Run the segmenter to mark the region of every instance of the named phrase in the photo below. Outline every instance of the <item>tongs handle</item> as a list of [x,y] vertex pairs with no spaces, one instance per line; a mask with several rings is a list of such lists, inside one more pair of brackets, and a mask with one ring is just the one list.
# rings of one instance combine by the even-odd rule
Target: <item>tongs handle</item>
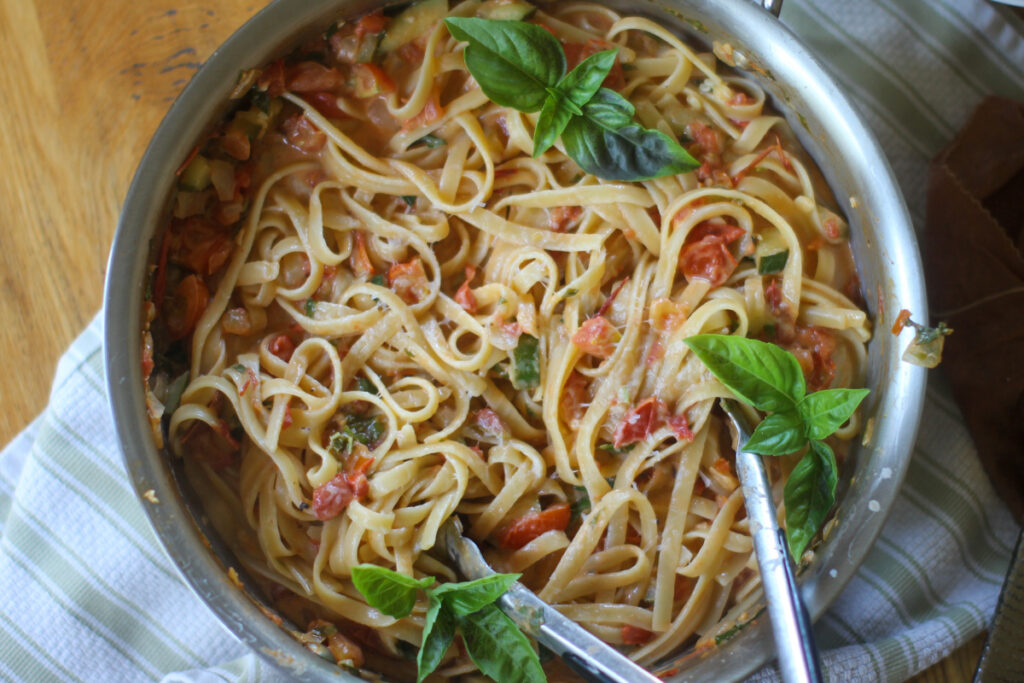
[[[736,455],[736,469],[743,493],[774,638],[781,675],[786,683],[823,681],[822,667],[814,639],[811,621],[800,596],[788,550],[784,531],[779,527],[769,481],[760,455],[746,451],[738,447]],[[721,399],[722,406],[737,429],[739,446],[747,442],[751,433],[750,425],[739,406],[729,400]]]

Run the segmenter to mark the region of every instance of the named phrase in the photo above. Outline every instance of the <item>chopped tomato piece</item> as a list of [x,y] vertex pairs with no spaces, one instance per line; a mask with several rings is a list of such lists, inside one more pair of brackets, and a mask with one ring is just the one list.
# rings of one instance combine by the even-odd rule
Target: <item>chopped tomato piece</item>
[[353,92],[357,98],[368,98],[381,93],[393,92],[395,88],[395,83],[379,65],[358,63],[352,66],[352,73],[354,80]]
[[828,216],[823,222],[823,226],[826,235],[829,239],[836,240],[842,237],[842,227],[838,218],[834,216]]
[[657,428],[660,415],[663,411],[664,402],[653,396],[646,399],[636,406],[628,411],[616,429],[614,435],[614,448],[620,448],[644,440]]
[[454,300],[465,310],[471,314],[477,313],[478,308],[478,303],[470,287],[471,280],[476,276],[476,267],[469,265],[465,269],[466,279],[455,294]]
[[798,324],[795,328],[794,339],[781,345],[796,356],[805,376],[809,393],[828,387],[835,375],[835,362],[832,357],[837,345],[836,340],[832,333],[825,328],[817,326],[807,326]]
[[697,144],[701,149],[704,154],[717,155],[721,154],[722,150],[720,134],[717,131],[698,120],[694,120],[689,123],[687,127],[689,135]]
[[391,19],[384,15],[382,11],[378,9],[371,13],[363,16],[355,23],[355,33],[356,37],[361,39],[368,34],[377,34],[385,31]]
[[293,423],[293,419],[292,414],[290,409],[290,405],[286,405],[282,422],[282,429],[286,429],[290,427]]
[[209,298],[209,292],[204,282],[197,276],[193,274],[184,278],[178,286],[168,305],[164,309],[164,319],[172,339],[179,339],[190,333],[194,328],[207,306]]
[[729,98],[728,103],[733,106],[741,106],[751,104],[755,101],[749,94],[741,90],[736,90],[733,95]]
[[367,251],[365,237],[364,233],[360,230],[356,230],[353,235],[354,241],[354,249],[351,257],[352,263],[352,269],[355,275],[360,276],[370,276],[375,273],[375,269]]
[[521,548],[541,535],[549,531],[558,530],[564,531],[568,526],[571,515],[570,505],[566,503],[558,503],[542,511],[529,513],[515,520],[499,533],[499,544],[501,548],[515,550]]
[[666,422],[671,429],[681,441],[692,441],[694,437],[687,418],[685,414],[670,415],[666,418]]
[[272,98],[280,95],[286,90],[286,76],[283,60],[279,59],[265,67],[257,81],[257,87],[265,91],[268,96]]
[[429,284],[422,263],[418,256],[408,262],[391,265],[388,274],[389,287],[408,304],[414,304],[424,299],[430,293]]
[[907,309],[902,309],[898,315],[896,320],[892,328],[892,334],[897,335],[901,333],[911,316],[911,312]]
[[565,418],[570,427],[578,423],[585,413],[590,398],[587,389],[587,378],[579,372],[573,371],[567,380],[561,396],[560,403]]
[[654,638],[654,633],[648,630],[630,625],[622,626],[621,635],[624,644],[633,645],[641,645],[649,642]]
[[301,94],[323,91],[331,91],[336,89],[344,83],[344,78],[339,70],[311,61],[304,61],[289,68],[287,74],[287,89]]
[[765,299],[770,311],[778,318],[782,316],[783,301],[781,285],[781,279],[777,277],[768,278],[768,282],[765,288]]
[[286,362],[289,362],[295,349],[295,345],[291,338],[287,335],[281,334],[273,338],[268,345],[268,349],[270,353],[280,358]]
[[338,106],[338,97],[331,92],[323,91],[310,93],[306,95],[306,99],[318,112],[326,117],[335,119],[348,118],[347,113]]
[[559,233],[564,232],[578,221],[583,211],[582,207],[578,206],[558,206],[549,209],[549,225],[551,230]]
[[583,352],[599,358],[606,358],[612,355],[616,345],[622,337],[615,328],[604,316],[599,315],[587,320],[576,332],[572,338],[572,343]]
[[326,134],[317,128],[305,115],[292,115],[282,123],[282,128],[286,141],[294,147],[304,152],[313,153],[317,152],[323,148],[327,140]]
[[415,130],[428,125],[440,119],[443,115],[444,109],[440,104],[440,91],[435,87],[431,92],[428,98],[420,112],[410,119],[404,122],[402,126],[403,131]]
[[360,471],[347,474],[340,474],[315,489],[313,495],[313,511],[317,519],[324,521],[332,519],[341,513],[354,500],[359,501],[364,499],[368,492],[368,481],[364,472]]
[[702,279],[710,282],[712,287],[717,287],[724,283],[736,268],[738,262],[727,247],[745,234],[742,228],[730,224],[706,221],[696,226],[688,236],[679,256],[679,266],[687,280]]
[[500,416],[492,408],[484,408],[475,413],[474,420],[486,434],[499,438],[506,436],[510,431]]
[[142,357],[142,368],[144,381],[148,381],[155,366],[153,354],[153,341],[151,333],[147,331],[143,334]]

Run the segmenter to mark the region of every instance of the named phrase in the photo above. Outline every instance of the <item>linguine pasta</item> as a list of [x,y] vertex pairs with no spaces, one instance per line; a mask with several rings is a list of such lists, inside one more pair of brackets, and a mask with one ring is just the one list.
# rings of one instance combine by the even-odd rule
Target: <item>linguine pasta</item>
[[[199,150],[209,173],[189,162],[155,267],[147,347],[158,354],[148,402],[161,438],[183,459],[211,517],[247,568],[303,629],[312,618],[336,623],[352,640],[346,661],[358,665],[373,651],[394,656],[420,644],[426,604],[399,621],[370,608],[349,579],[352,566],[371,562],[415,577],[457,578],[433,547],[443,521],[457,514],[497,571],[517,572],[542,599],[646,665],[750,615],[759,596],[756,559],[733,464],[735,444],[715,400],[730,395],[682,341],[708,331],[775,341],[798,356],[810,388],[862,386],[869,325],[861,307],[845,227],[816,171],[756,83],[742,79],[649,19],[623,16],[596,4],[565,2],[531,15],[563,41],[570,68],[589,53],[617,46],[618,60],[605,84],[633,102],[640,123],[679,139],[702,164],[696,171],[642,182],[606,181],[581,172],[559,143],[538,158],[531,157],[536,117],[491,103],[467,73],[459,44],[439,21],[373,64],[356,60],[369,34],[388,32],[387,19],[378,14],[345,24],[315,45],[242,78],[242,105]],[[796,456],[769,462],[777,501]],[[450,677],[475,670],[453,647],[440,671]],[[861,429],[856,416],[830,440],[838,452]],[[171,356],[178,350],[187,373],[174,388]],[[453,6],[452,15],[471,16],[483,5],[472,0]],[[317,49],[327,54],[322,64],[302,56]]]

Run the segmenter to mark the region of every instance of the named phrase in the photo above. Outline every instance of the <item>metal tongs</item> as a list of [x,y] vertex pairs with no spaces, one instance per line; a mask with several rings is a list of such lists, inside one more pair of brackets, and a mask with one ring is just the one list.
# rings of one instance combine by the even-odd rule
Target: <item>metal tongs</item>
[[800,596],[788,550],[784,532],[779,526],[770,486],[761,456],[738,448],[749,440],[751,429],[749,422],[737,404],[727,399],[722,399],[721,404],[737,431],[736,471],[743,490],[745,503],[776,647],[781,676],[787,682],[823,681],[822,667],[814,640],[811,621]]
[[[577,673],[586,680],[598,683],[661,683],[661,681],[627,657],[545,603],[519,582],[515,582],[497,602],[500,609],[513,620],[523,633],[532,637],[559,656]],[[477,545],[462,535],[461,523],[452,516],[439,530],[438,543],[457,566],[459,571],[466,579],[475,580],[495,573],[485,560]]]

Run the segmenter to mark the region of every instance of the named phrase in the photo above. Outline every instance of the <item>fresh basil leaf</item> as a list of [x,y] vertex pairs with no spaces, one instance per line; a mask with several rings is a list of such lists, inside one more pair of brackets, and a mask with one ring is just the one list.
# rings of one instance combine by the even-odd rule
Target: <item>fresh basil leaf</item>
[[446,606],[457,617],[463,617],[495,602],[522,575],[518,574],[496,574],[467,582],[442,584],[431,591],[431,595],[443,601]]
[[633,107],[625,98],[611,90],[602,87],[583,108],[584,115],[570,120],[562,135],[567,153],[585,172],[610,180],[640,181],[689,171],[699,166],[698,162],[674,140],[660,131],[646,129],[632,122]]
[[804,426],[802,416],[796,411],[788,410],[771,414],[758,425],[747,442],[742,446],[743,450],[764,455],[783,455],[793,453],[799,450],[808,442],[804,432]]
[[450,646],[455,634],[456,620],[447,607],[431,592],[429,600],[429,606],[425,619],[422,644],[417,657],[418,672],[417,677],[417,683],[421,683],[428,675],[436,669]]
[[349,433],[357,441],[371,448],[378,443],[384,431],[382,421],[376,416],[363,416],[351,414],[347,414],[345,418],[345,431]]
[[837,468],[833,452],[828,445],[820,441],[810,441],[811,447],[792,471],[784,489],[784,497],[786,512],[786,530],[789,547],[794,560],[798,562],[806,547],[823,523],[834,502],[837,479]]
[[431,134],[427,134],[422,137],[409,144],[410,148],[422,145],[432,149],[447,145],[448,144],[446,140],[438,136]]
[[717,378],[740,398],[760,410],[774,412],[792,410],[797,402],[804,397],[806,390],[805,380],[799,364],[793,355],[776,345],[752,339],[727,335],[703,334],[683,340]]
[[348,429],[343,431],[334,433],[330,436],[328,448],[331,453],[336,456],[343,456],[348,454],[352,450],[355,440],[352,434]]
[[540,380],[539,339],[527,334],[521,334],[512,357],[512,377],[513,385],[518,389],[526,389],[530,390],[538,388]]
[[763,256],[759,259],[757,266],[758,274],[763,275],[777,273],[783,270],[788,262],[789,250],[788,249]]
[[[190,372],[186,370],[169,384],[167,391],[165,405],[165,414],[170,415],[176,411],[180,404],[181,397],[190,380]],[[241,371],[245,371],[244,365]]]
[[798,403],[798,410],[806,424],[807,436],[811,439],[821,440],[832,434],[849,419],[862,401],[869,393],[869,389],[848,389],[843,388],[817,391],[806,396]]
[[379,273],[372,276],[369,280],[370,283],[379,286],[383,287],[387,287],[387,282],[386,278],[383,274],[379,274]]
[[526,637],[506,615],[492,604],[462,619],[460,626],[467,651],[473,661],[481,671],[495,681],[503,683],[535,683],[545,681],[546,677],[536,652]]
[[534,142],[533,157],[538,157],[550,148],[562,134],[566,126],[574,115],[563,96],[549,95],[540,112],[534,134]]
[[410,614],[415,604],[418,590],[430,587],[434,582],[433,576],[418,580],[386,568],[369,564],[362,564],[352,567],[351,578],[354,585],[362,594],[370,606],[393,618],[404,618]]
[[417,199],[417,195],[402,195],[401,198],[409,207],[414,207],[416,203]]
[[317,304],[316,300],[309,298],[305,301],[304,309],[305,315],[310,318],[313,318],[315,315]]
[[358,390],[375,395],[379,394],[378,390],[375,384],[368,378],[361,376],[357,378],[357,386]]
[[539,26],[525,22],[461,17],[449,17],[444,20],[452,36],[468,43],[464,53],[466,66],[485,94],[497,104],[514,108],[525,113],[535,112],[541,109],[548,96],[546,88],[557,84],[565,72],[566,64],[564,52],[558,40],[550,33]]
[[617,49],[610,49],[593,54],[582,61],[559,81],[555,89],[580,108],[586,105],[601,88],[602,84],[613,66],[617,55]]

